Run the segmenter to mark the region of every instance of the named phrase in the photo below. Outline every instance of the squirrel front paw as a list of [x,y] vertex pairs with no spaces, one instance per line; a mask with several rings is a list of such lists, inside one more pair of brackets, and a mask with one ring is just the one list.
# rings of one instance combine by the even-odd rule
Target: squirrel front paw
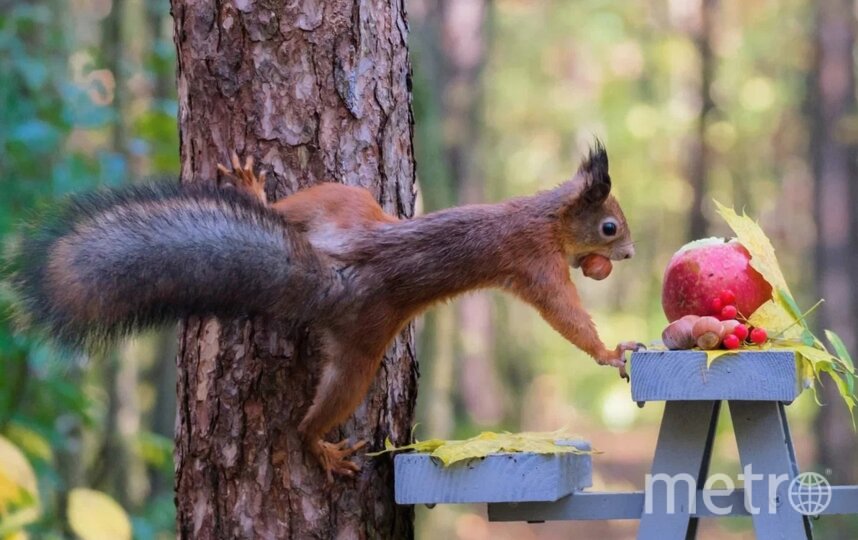
[[265,191],[265,184],[266,174],[263,170],[258,176],[253,172],[254,160],[252,156],[246,158],[243,166],[236,152],[233,151],[231,158],[232,170],[222,164],[218,163],[217,167],[219,171],[234,182],[236,188],[247,192],[260,200],[263,204],[267,204],[267,197]]
[[606,350],[596,358],[598,364],[612,366],[618,368],[621,379],[630,380],[626,369],[625,351],[630,351],[634,352],[646,348],[644,344],[632,341],[628,341],[619,343],[614,350]]

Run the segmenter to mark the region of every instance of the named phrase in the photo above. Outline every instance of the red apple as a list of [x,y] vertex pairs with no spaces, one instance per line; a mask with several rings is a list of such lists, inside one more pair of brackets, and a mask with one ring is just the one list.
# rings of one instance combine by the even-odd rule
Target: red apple
[[771,287],[759,273],[750,266],[750,254],[736,239],[728,241],[721,238],[710,238],[692,242],[679,249],[670,260],[664,275],[662,295],[663,310],[670,322],[690,314],[702,316],[717,315],[711,312],[713,298],[719,298],[723,291],[728,290],[735,294],[736,306],[740,315],[747,317],[772,296]]

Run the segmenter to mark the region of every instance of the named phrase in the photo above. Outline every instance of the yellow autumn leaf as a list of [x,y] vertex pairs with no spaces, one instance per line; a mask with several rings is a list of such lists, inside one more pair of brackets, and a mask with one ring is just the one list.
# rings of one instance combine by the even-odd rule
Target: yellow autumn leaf
[[836,358],[827,352],[814,347],[800,344],[789,347],[799,354],[811,364],[816,374],[833,369],[835,365],[839,364]]
[[38,520],[40,516],[40,509],[38,505],[32,505],[11,512],[3,515],[0,519],[0,539],[9,540],[12,538],[27,538],[26,534],[23,530],[26,526]]
[[717,349],[713,350],[707,350],[703,351],[707,356],[707,369],[711,366],[714,361],[719,358],[726,355],[735,354],[740,351],[736,350]]
[[558,430],[553,432],[527,432],[515,434],[506,432],[502,433],[484,432],[474,437],[463,440],[452,440],[448,441],[436,439],[411,444],[400,447],[390,447],[383,451],[367,455],[376,456],[384,453],[411,450],[428,454],[438,459],[446,466],[462,461],[471,459],[482,458],[492,454],[504,452],[528,452],[540,454],[572,453],[579,454],[592,452],[579,449],[570,445],[558,444],[558,441],[571,440],[580,440],[581,438],[570,434],[563,430]]
[[814,383],[816,375],[816,373],[813,367],[813,363],[809,361],[803,356],[799,355],[797,359],[799,375],[801,379],[801,384],[803,389],[811,388],[814,392],[814,398],[816,399],[816,395]]
[[10,422],[6,428],[6,432],[12,441],[29,455],[45,461],[51,461],[53,458],[53,451],[50,444],[46,438],[37,432],[29,428],[15,422]]
[[[821,373],[825,372],[829,374],[851,414],[856,404],[855,398],[848,387],[848,383],[844,379],[844,372],[851,373],[847,366],[845,366],[841,360],[824,350],[802,344],[789,347],[801,356],[801,362],[805,364],[800,370],[803,375],[812,369],[814,376],[818,379]],[[845,376],[850,377],[847,373]],[[812,366],[809,368],[805,366]]]
[[366,455],[370,457],[376,457],[388,453],[404,451],[413,451],[423,453],[430,453],[448,441],[446,441],[439,439],[432,439],[425,441],[416,442],[398,447],[394,445],[389,439],[385,439],[385,449],[377,452],[367,453]]
[[127,514],[117,502],[105,493],[88,489],[78,488],[69,492],[67,513],[70,527],[81,540],[131,540],[131,524]]
[[796,323],[796,318],[787,311],[781,304],[770,300],[765,303],[756,310],[748,319],[750,326],[766,328],[770,336],[774,336],[782,334],[781,337],[788,339],[800,339],[802,335],[802,326]]
[[0,436],[0,513],[4,512],[11,506],[38,506],[38,490],[36,476],[30,464],[20,450],[6,438]]
[[557,444],[557,440],[581,439],[572,435],[555,432],[540,433],[532,432],[515,434],[511,433],[502,433],[484,432],[478,436],[462,441],[451,441],[435,450],[431,455],[440,460],[446,467],[461,461],[485,457],[491,454],[506,452],[527,452],[541,454],[574,453],[574,454],[591,453],[590,451],[582,450],[570,445]]
[[732,209],[714,201],[718,212],[731,228],[739,241],[748,251],[751,256],[750,264],[772,287],[774,291],[783,290],[789,293],[789,288],[778,263],[773,245],[755,220],[744,214],[740,216]]

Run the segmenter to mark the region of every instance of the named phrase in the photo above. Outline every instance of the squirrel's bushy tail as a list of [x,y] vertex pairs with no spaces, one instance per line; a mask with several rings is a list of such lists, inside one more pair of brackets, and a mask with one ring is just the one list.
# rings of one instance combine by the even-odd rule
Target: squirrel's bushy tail
[[26,231],[11,261],[15,273],[10,281],[17,297],[18,311],[25,325],[43,330],[50,339],[75,348],[92,348],[121,335],[195,314],[224,316],[261,315],[297,323],[311,316],[333,279],[322,267],[301,234],[288,229],[277,213],[241,193],[200,186],[183,187],[165,183],[75,196]]

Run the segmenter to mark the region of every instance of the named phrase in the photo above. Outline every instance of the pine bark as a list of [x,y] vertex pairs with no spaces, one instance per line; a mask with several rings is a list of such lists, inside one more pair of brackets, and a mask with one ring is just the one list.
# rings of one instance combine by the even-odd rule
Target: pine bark
[[[334,181],[368,188],[389,213],[410,218],[414,207],[414,167],[406,16],[401,0],[198,1],[172,0],[178,63],[178,88],[182,182],[214,181],[217,163],[226,161],[231,151],[255,158],[259,168],[268,171],[268,198],[278,198],[318,182]],[[306,453],[295,429],[310,403],[319,365],[311,334],[290,342],[277,327],[264,321],[225,321],[191,318],[181,326],[178,360],[178,413],[175,451],[178,531],[180,538],[411,538],[413,510],[394,505],[391,459],[358,457],[364,469],[355,480],[337,480],[329,487],[317,463]],[[329,438],[367,439],[371,449],[380,449],[386,436],[396,443],[406,443],[411,428],[417,374],[410,326],[390,347],[367,398],[348,422]]]

